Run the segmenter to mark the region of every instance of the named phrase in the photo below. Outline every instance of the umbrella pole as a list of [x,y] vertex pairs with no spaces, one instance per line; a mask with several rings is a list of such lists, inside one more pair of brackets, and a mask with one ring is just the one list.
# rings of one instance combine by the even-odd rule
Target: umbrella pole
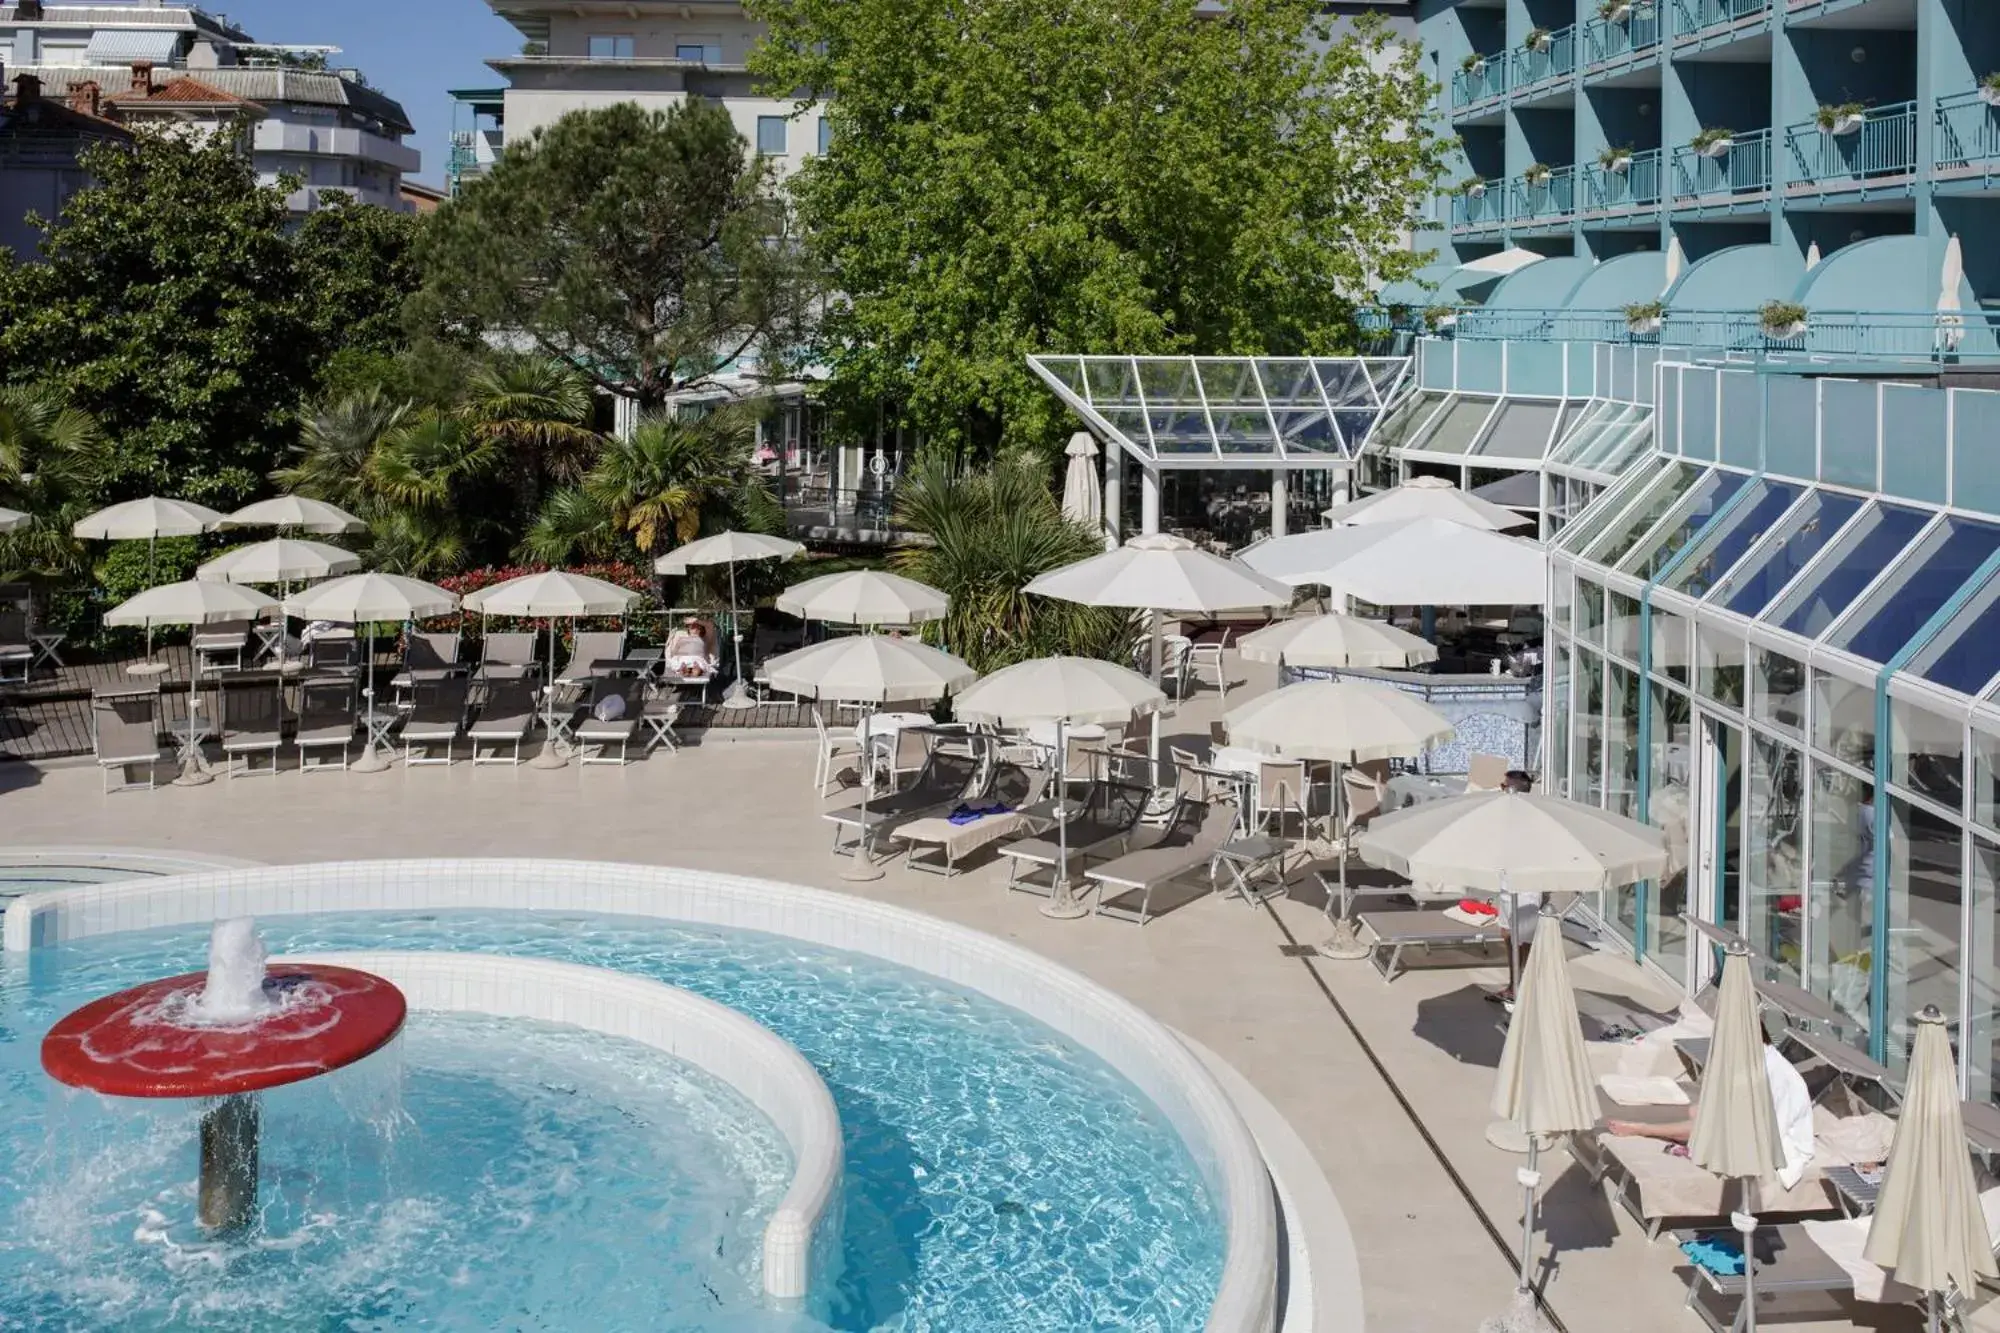
[[[1150,674],[1153,684],[1164,691],[1163,674],[1163,612],[1157,609],[1150,611]],[[1160,784],[1159,763],[1161,725],[1165,711],[1163,707],[1149,716],[1149,782],[1156,787]]]
[[734,560],[728,562],[729,576],[729,595],[735,671],[735,677],[719,706],[729,709],[746,709],[756,707],[756,702],[750,695],[748,684],[744,677],[741,646],[742,638],[739,609],[737,603],[737,588]]
[[[199,679],[191,646],[191,667],[188,688],[188,740],[180,775],[174,779],[172,785],[183,787],[206,785],[213,782],[213,774],[204,769],[200,753],[196,723]],[[148,619],[147,628],[150,642],[152,622]],[[191,626],[191,644],[195,629]]]
[[362,667],[365,693],[367,700],[367,738],[363,754],[352,767],[354,771],[366,773],[386,771],[390,766],[390,761],[380,753],[377,743],[376,715],[375,638],[373,624],[371,620],[368,624],[366,656]]
[[545,735],[543,748],[530,762],[531,767],[542,769],[558,769],[566,766],[567,761],[557,748],[556,730],[554,724],[554,695],[556,684],[555,668],[557,647],[556,620],[552,615],[549,620],[549,634],[550,652],[548,673],[544,697],[544,717]]
[[1058,717],[1057,721],[1055,754],[1053,764],[1059,859],[1050,901],[1040,909],[1041,914],[1056,919],[1076,919],[1089,913],[1087,905],[1076,900],[1072,894],[1067,869],[1067,828],[1066,824],[1067,782],[1067,719]]
[[1755,1182],[1747,1177],[1740,1182],[1742,1200],[1747,1210],[1732,1214],[1732,1222],[1739,1233],[1744,1257],[1744,1308],[1738,1325],[1748,1333],[1755,1333],[1757,1322],[1754,1243],[1757,1220],[1747,1209]]
[[1541,1178],[1537,1168],[1538,1146],[1536,1135],[1528,1134],[1528,1165],[1517,1171],[1517,1179],[1524,1191],[1523,1238],[1517,1291],[1522,1293],[1532,1292],[1532,1281],[1535,1226],[1536,1194]]
[[1355,924],[1346,911],[1348,901],[1348,859],[1352,830],[1339,825],[1337,813],[1345,803],[1344,773],[1345,765],[1336,763],[1333,771],[1335,789],[1330,801],[1335,811],[1335,831],[1340,835],[1339,870],[1340,912],[1334,916],[1334,903],[1328,902],[1327,914],[1334,917],[1331,934],[1318,948],[1319,955],[1338,960],[1353,960],[1368,957],[1373,949],[1359,941]]
[[860,753],[862,798],[860,806],[861,827],[851,865],[839,876],[846,882],[870,882],[883,879],[883,871],[874,863],[870,849],[869,806],[873,783],[873,747],[874,737],[870,723],[875,713],[874,705],[864,704],[861,724],[861,746]]

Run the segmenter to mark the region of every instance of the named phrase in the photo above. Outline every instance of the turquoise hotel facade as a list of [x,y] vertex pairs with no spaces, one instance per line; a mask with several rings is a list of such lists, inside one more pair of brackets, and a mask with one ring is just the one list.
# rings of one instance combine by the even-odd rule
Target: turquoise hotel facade
[[1376,319],[1416,368],[1368,444],[1365,482],[1440,474],[1533,513],[1551,553],[1543,726],[1545,785],[1664,827],[1675,859],[1664,880],[1608,896],[1602,925],[1690,991],[1710,981],[1715,960],[1689,920],[1740,932],[1795,1011],[1902,1077],[1915,1010],[1934,1002],[1949,1015],[1967,1097],[2000,1102],[2000,341],[2000,78],[2000,4],[1980,0],[1419,0],[1418,28],[1460,160],[1415,243],[1432,256],[1416,279],[1382,289]]

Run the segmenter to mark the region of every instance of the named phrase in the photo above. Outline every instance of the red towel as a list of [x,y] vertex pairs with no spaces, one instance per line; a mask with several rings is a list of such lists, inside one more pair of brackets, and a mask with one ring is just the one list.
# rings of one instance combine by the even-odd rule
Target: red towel
[[1802,895],[1780,895],[1775,901],[1775,910],[1781,913],[1790,913],[1799,911],[1802,907]]
[[1487,901],[1467,898],[1460,900],[1458,906],[1461,911],[1473,915],[1497,917],[1499,913],[1497,907]]

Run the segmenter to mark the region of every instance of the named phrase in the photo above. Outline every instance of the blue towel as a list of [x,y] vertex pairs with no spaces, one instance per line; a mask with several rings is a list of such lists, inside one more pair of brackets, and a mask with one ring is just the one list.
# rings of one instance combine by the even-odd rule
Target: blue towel
[[1009,808],[1003,803],[995,802],[990,804],[965,803],[958,806],[948,815],[948,822],[954,825],[967,825],[989,815],[1007,813]]
[[1682,1244],[1681,1250],[1690,1262],[1714,1275],[1729,1277],[1742,1275],[1745,1267],[1743,1250],[1736,1237],[1725,1233],[1704,1233]]

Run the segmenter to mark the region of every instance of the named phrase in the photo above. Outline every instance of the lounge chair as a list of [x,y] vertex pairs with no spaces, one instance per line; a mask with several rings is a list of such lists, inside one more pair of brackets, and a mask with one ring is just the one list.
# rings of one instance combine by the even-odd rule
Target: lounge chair
[[437,681],[462,672],[459,662],[461,639],[456,632],[411,632],[405,638],[403,667],[391,681],[391,688],[400,693],[411,691],[421,683]]
[[480,663],[474,677],[483,682],[526,678],[534,674],[537,663],[535,647],[537,636],[531,632],[489,632],[484,638]]
[[[571,734],[577,745],[577,764],[616,764],[622,766],[628,761],[629,744],[638,736],[643,704],[643,682],[636,677],[601,678],[594,683],[591,698],[583,717]],[[621,700],[623,704],[615,718],[607,720],[597,717],[597,709],[604,701],[613,698]],[[609,756],[615,745],[616,758]]]
[[[1131,836],[1132,850],[1083,872],[1085,879],[1097,886],[1095,913],[1144,925],[1151,917],[1151,897],[1162,887],[1206,867],[1213,892],[1216,853],[1237,834],[1238,811],[1233,803],[1224,801],[1207,804],[1179,800],[1163,824],[1143,826]],[[1122,901],[1137,896],[1136,908]]]
[[[455,740],[463,729],[470,683],[465,675],[453,673],[439,678],[416,680],[413,685],[413,706],[403,725],[402,736],[406,766],[425,764],[451,765]],[[431,752],[437,746],[443,746],[442,758],[434,756]]]
[[1489,922],[1469,923],[1440,911],[1408,910],[1362,912],[1357,919],[1368,934],[1364,937],[1371,946],[1371,958],[1387,982],[1401,974],[1404,953],[1414,948],[1428,953],[1434,949],[1470,949],[1505,941],[1509,935],[1503,914],[1496,914]]
[[477,719],[466,731],[471,743],[473,764],[519,764],[521,746],[527,739],[537,715],[534,684],[523,678],[499,679],[489,683],[485,702],[480,708]]
[[[1142,784],[1110,781],[1094,784],[1084,800],[1082,812],[1070,821],[1061,841],[1067,845],[1069,865],[1073,879],[1092,862],[1110,859],[1126,851],[1147,807],[1152,789]],[[1053,831],[1011,842],[999,848],[998,855],[1010,859],[1008,889],[1051,897],[1063,847]],[[1049,884],[1039,884],[1033,877],[1045,868],[1049,873]]]
[[361,644],[352,634],[315,636],[305,647],[306,668],[313,673],[334,673],[357,674],[360,666]]
[[569,661],[555,679],[557,685],[577,685],[592,678],[592,667],[597,661],[616,660],[624,658],[626,634],[622,631],[576,632]]
[[0,607],[0,683],[24,683],[28,681],[35,657],[27,610],[22,605]]
[[[161,730],[161,692],[157,685],[95,690],[91,698],[93,750],[104,776],[106,792],[155,787],[155,768],[163,756],[159,738]],[[131,769],[143,767],[145,778],[143,785],[132,778]],[[119,774],[118,786],[110,785],[113,771]]]
[[[278,754],[282,744],[285,713],[283,702],[283,679],[278,673],[244,673],[220,685],[221,744],[231,779],[260,772],[275,774],[278,770]],[[255,761],[260,753],[269,757],[269,767],[260,769]]]
[[217,672],[226,667],[241,670],[250,641],[252,622],[248,619],[234,619],[199,625],[194,628],[191,641],[198,672]]
[[[357,725],[357,699],[358,683],[355,677],[334,675],[303,680],[299,687],[299,720],[295,738],[302,773],[328,768],[347,769],[349,750]],[[323,756],[330,750],[337,754],[337,762]]]
[[1002,767],[990,789],[974,803],[989,809],[1005,807],[963,822],[953,823],[953,811],[907,822],[895,828],[892,836],[906,845],[906,867],[925,870],[950,877],[956,874],[958,860],[1024,830],[1037,821],[1028,811],[1040,804],[1051,783],[1047,771]]
[[971,756],[934,750],[911,787],[824,812],[823,818],[835,825],[833,850],[838,854],[857,852],[870,856],[878,840],[909,821],[948,813],[954,805],[984,794],[985,764]]

